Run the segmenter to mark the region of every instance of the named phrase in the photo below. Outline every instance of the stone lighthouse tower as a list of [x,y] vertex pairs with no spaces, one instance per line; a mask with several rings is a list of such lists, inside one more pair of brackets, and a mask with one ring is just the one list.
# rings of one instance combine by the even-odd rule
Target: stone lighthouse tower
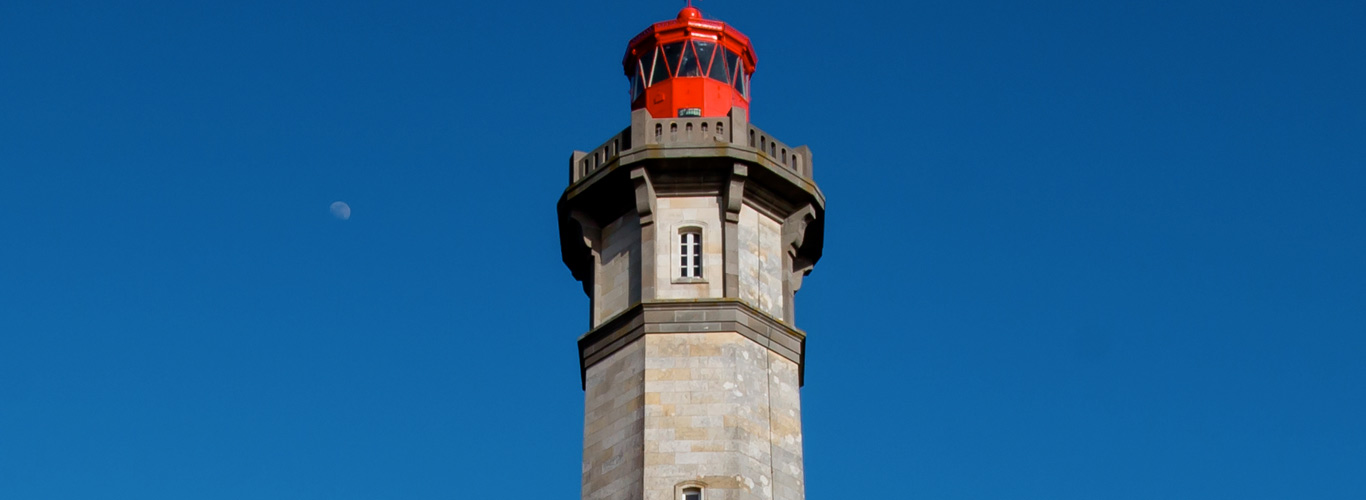
[[630,41],[622,64],[630,84],[630,125],[590,152],[574,151],[569,164],[569,185],[557,203],[563,260],[590,298],[589,329],[578,341],[585,398],[582,498],[596,500],[797,500],[805,498],[799,389],[802,384],[806,333],[796,328],[794,295],[822,253],[824,198],[813,180],[811,151],[782,143],[749,122],[750,80],[757,60],[749,39],[727,23],[703,18],[698,9],[687,7],[674,19],[653,24]]

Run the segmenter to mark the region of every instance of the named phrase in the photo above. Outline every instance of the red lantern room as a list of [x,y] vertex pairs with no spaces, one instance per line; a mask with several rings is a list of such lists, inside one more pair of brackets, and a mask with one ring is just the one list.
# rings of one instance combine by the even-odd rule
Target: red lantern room
[[699,9],[689,6],[680,11],[676,19],[655,23],[630,41],[623,63],[625,72],[630,82],[632,110],[646,108],[653,118],[692,117],[720,117],[728,115],[732,107],[741,107],[748,113],[750,96],[749,81],[756,64],[753,46],[745,35],[723,22],[703,19]]

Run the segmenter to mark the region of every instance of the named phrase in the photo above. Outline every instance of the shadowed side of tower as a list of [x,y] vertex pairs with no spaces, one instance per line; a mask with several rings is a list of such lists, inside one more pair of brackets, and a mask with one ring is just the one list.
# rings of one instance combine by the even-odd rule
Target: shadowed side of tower
[[812,179],[811,153],[806,147],[789,147],[748,122],[749,80],[756,62],[750,40],[725,23],[705,19],[691,6],[673,20],[654,24],[631,41],[623,65],[631,86],[631,125],[592,151],[572,154],[569,185],[558,203],[563,259],[590,298],[590,330],[579,339],[585,402],[583,499],[713,500],[804,499],[800,398],[806,334],[794,326],[794,295],[820,256],[823,237],[824,198]]

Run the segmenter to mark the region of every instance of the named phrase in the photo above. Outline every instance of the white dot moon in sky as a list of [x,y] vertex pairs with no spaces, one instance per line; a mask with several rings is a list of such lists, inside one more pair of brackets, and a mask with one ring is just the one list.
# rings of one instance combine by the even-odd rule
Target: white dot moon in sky
[[351,213],[351,208],[347,203],[340,201],[335,201],[330,206],[330,212],[337,218],[341,220],[349,220]]

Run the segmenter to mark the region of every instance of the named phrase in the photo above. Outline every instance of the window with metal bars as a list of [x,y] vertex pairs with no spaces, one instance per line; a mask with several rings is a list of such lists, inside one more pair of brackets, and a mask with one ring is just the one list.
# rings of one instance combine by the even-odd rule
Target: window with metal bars
[[680,276],[684,278],[702,278],[702,242],[700,230],[690,229],[681,233],[680,242]]

